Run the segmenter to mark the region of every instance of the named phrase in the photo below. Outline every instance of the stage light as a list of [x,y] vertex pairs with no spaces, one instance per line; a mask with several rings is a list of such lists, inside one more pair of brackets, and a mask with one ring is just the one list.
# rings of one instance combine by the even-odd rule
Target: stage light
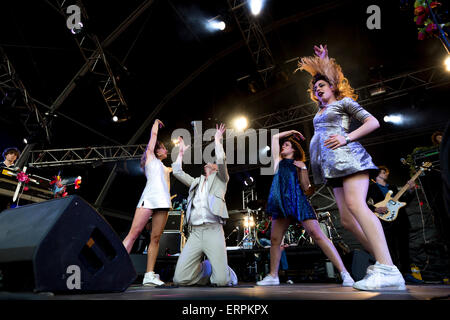
[[246,228],[250,227],[254,227],[255,225],[254,219],[251,215],[250,217],[246,216],[244,218],[244,227]]
[[252,177],[247,177],[244,182],[245,186],[251,186],[254,182],[254,178]]
[[257,15],[261,12],[262,7],[263,3],[263,0],[250,0],[249,4],[252,14],[256,16]]
[[77,24],[79,25],[71,29],[72,34],[77,35],[75,34],[79,34],[82,31],[83,27],[83,26],[82,22],[80,22]]
[[177,139],[173,139],[172,142],[174,146],[178,146],[179,144],[179,140]]
[[239,117],[234,120],[234,126],[237,131],[244,131],[247,127],[248,126],[248,122],[246,118],[244,117]]
[[23,141],[25,144],[28,144],[28,142],[27,138],[24,138]]
[[117,116],[113,116],[112,120],[115,122],[118,122],[118,117]]
[[449,71],[450,71],[450,55],[445,59],[444,63],[446,66],[446,70]]
[[207,26],[208,29],[211,30],[219,30],[223,31],[226,27],[226,25],[224,21],[213,18],[213,19],[208,21]]
[[383,118],[383,120],[386,122],[391,122],[389,123],[399,124],[403,123],[403,117],[400,115],[388,115]]

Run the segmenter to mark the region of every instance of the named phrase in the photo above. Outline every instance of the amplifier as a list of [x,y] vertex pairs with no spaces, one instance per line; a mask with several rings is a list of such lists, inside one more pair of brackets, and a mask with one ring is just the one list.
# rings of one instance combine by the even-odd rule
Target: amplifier
[[169,211],[168,219],[165,227],[164,232],[167,231],[175,231],[182,232],[183,227],[184,213],[183,211]]
[[183,233],[178,231],[164,231],[162,235],[160,240],[159,247],[158,257],[162,257],[170,255],[179,254],[183,248],[186,241],[186,239]]

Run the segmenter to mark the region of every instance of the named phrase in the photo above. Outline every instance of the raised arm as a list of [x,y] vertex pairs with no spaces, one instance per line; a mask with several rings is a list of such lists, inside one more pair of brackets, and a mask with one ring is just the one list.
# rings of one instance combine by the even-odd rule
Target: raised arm
[[172,162],[173,175],[181,182],[187,186],[190,187],[192,183],[193,183],[195,179],[191,176],[183,171],[182,168],[182,159],[185,152],[189,146],[185,146],[183,139],[179,136],[179,152],[176,160],[173,164]]
[[154,150],[157,141],[157,137],[159,128],[161,128],[165,125],[158,119],[156,119],[152,127],[150,139],[146,149],[147,159],[152,159],[155,157]]
[[216,129],[217,129],[214,139],[215,137],[215,145],[216,163],[218,167],[218,177],[224,181],[227,182],[229,181],[229,176],[227,168],[226,158],[225,154],[221,140],[224,132],[225,132],[225,125],[221,123],[219,127],[216,123]]
[[279,141],[280,139],[293,134],[299,136],[302,140],[306,140],[305,139],[301,133],[295,130],[291,130],[287,131],[281,132],[272,136],[271,148],[273,160],[274,160],[274,168],[276,168],[280,160],[280,145]]

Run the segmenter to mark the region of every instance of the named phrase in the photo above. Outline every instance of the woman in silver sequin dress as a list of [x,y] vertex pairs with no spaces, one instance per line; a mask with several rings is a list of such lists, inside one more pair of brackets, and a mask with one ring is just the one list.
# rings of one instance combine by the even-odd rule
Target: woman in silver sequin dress
[[[310,144],[310,157],[312,170],[315,183],[320,184],[326,182],[333,187],[333,191],[340,214],[342,226],[352,232],[360,242],[378,260],[374,266],[370,266],[364,279],[355,283],[354,288],[361,290],[380,290],[384,289],[405,290],[404,278],[392,261],[380,221],[368,207],[366,203],[366,197],[369,184],[369,171],[378,169],[373,163],[371,157],[357,140],[373,131],[379,127],[379,122],[356,102],[357,96],[344,76],[340,67],[334,59],[328,57],[327,48],[322,46],[314,46],[316,57],[303,57],[299,63],[299,70],[305,70],[313,76],[309,91],[312,99],[319,103],[319,109],[313,121],[315,132]],[[359,128],[349,132],[351,117],[363,123]]]

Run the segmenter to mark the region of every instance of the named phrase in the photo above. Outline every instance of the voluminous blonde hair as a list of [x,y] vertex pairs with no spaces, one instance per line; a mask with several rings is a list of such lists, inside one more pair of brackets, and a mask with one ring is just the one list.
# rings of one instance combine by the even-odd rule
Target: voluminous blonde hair
[[302,57],[298,63],[298,67],[294,72],[301,70],[307,71],[313,78],[309,85],[308,91],[312,100],[318,103],[320,103],[314,93],[314,84],[319,80],[329,80],[327,81],[334,89],[334,93],[337,100],[340,100],[346,97],[349,97],[357,101],[358,96],[350,85],[348,79],[344,77],[341,66],[336,63],[335,58],[326,58],[322,59],[318,57]]

